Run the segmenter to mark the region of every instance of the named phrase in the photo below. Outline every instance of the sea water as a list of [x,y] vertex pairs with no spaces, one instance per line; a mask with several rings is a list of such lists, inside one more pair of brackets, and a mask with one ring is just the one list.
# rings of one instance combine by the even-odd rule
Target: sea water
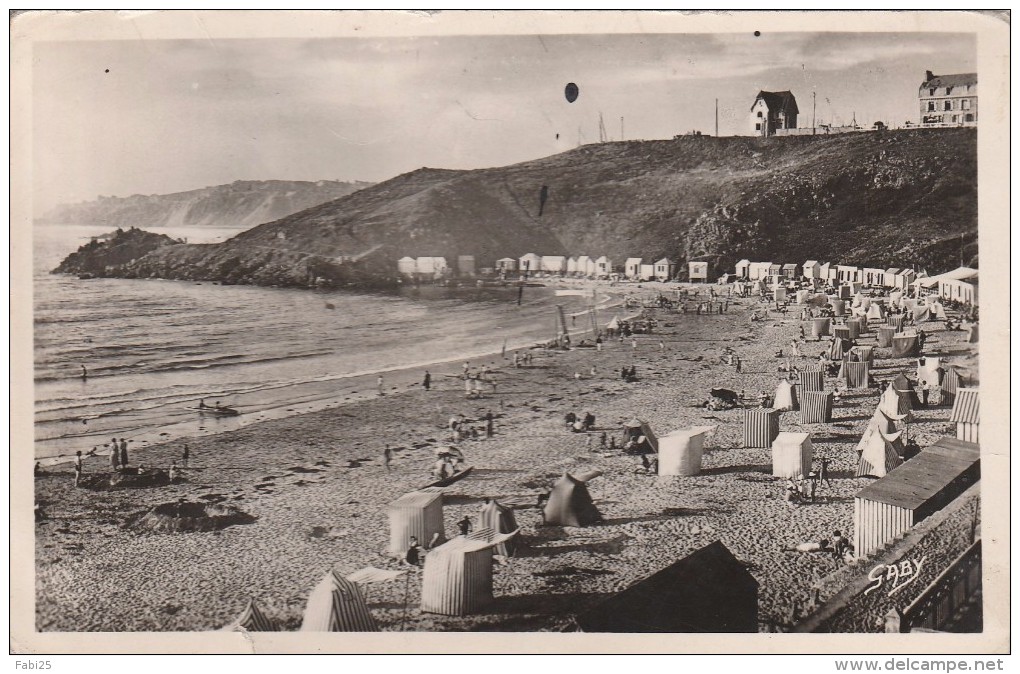
[[[66,255],[110,227],[36,226],[33,231],[35,453],[38,458],[63,456],[100,447],[112,437],[151,440],[232,428],[247,421],[348,395],[353,377],[498,352],[505,342],[511,349],[554,337],[556,304],[583,311],[581,297],[555,297],[548,288],[527,288],[519,307],[516,288],[409,289],[397,294],[357,294],[348,292],[256,287],[164,280],[88,279],[50,273]],[[210,228],[170,228],[157,231],[195,243],[215,243],[239,231]],[[219,401],[242,412],[239,418],[203,420],[192,409],[202,398]]]

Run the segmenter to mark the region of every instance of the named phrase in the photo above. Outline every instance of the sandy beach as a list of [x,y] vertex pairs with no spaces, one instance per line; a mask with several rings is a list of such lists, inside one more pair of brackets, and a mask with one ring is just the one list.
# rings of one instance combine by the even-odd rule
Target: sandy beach
[[[435,446],[448,440],[447,419],[460,412],[480,426],[487,410],[496,415],[494,438],[463,441],[461,447],[474,473],[443,492],[446,534],[453,537],[459,518],[476,515],[486,496],[514,507],[521,534],[519,551],[493,574],[495,602],[483,613],[460,618],[420,612],[421,572],[367,589],[369,608],[383,630],[556,630],[569,628],[573,614],[715,540],[721,540],[758,580],[760,630],[788,629],[792,607],[820,589],[822,599],[839,590],[823,581],[845,564],[829,556],[792,552],[793,545],[852,531],[853,495],[873,479],[855,477],[856,445],[878,401],[878,390],[850,391],[835,408],[833,423],[802,426],[796,411],[782,414],[780,430],[811,432],[815,458],[828,457],[833,484],[821,487],[818,502],[792,507],[781,498],[785,481],[772,477],[769,449],[741,449],[742,410],[710,411],[700,407],[714,386],[746,392],[748,398],[773,391],[782,376],[775,353],[799,334],[799,309],[752,324],[748,312],[760,304],[756,298],[731,301],[726,315],[659,313],[655,335],[636,335],[637,345],[610,339],[601,353],[583,347],[564,352],[535,349],[531,367],[514,368],[497,354],[471,364],[492,366],[497,388],[478,399],[466,399],[456,362],[432,370],[434,388],[427,392],[418,385],[422,373],[408,370],[388,378],[385,396],[375,394],[374,378],[324,409],[250,424],[233,431],[154,444],[132,454],[132,464],[166,469],[188,443],[191,457],[181,483],[153,488],[104,491],[73,487],[70,465],[49,466],[36,480],[36,501],[46,515],[36,525],[37,629],[41,631],[185,631],[218,629],[229,623],[252,597],[287,629],[297,629],[309,592],[331,567],[345,575],[363,567],[406,568],[385,554],[388,538],[387,503],[429,482]],[[657,477],[640,470],[639,458],[599,447],[599,432],[621,438],[621,424],[637,415],[659,435],[694,425],[718,425],[707,441],[702,473],[694,477]],[[542,526],[536,499],[564,472],[604,471],[587,485],[605,522],[588,528]],[[183,501],[233,505],[255,520],[208,532],[156,533],[138,529],[138,520],[156,505]],[[928,353],[946,355],[976,382],[976,349],[940,321],[925,323]],[[909,433],[923,447],[951,430],[947,406],[916,411]],[[874,375],[880,383],[902,371],[914,376],[914,359],[889,359],[889,349],[879,349]],[[595,413],[597,429],[590,448],[587,435],[564,431],[563,415]],[[85,461],[85,477],[102,481],[111,471],[106,457],[93,457]],[[744,360],[741,373],[718,360],[727,345]],[[816,359],[821,346],[807,341],[800,365]],[[622,381],[620,367],[636,365],[638,382]],[[394,451],[389,471],[382,460],[386,444]],[[874,330],[857,341],[874,345]],[[654,288],[633,289],[652,297]]]

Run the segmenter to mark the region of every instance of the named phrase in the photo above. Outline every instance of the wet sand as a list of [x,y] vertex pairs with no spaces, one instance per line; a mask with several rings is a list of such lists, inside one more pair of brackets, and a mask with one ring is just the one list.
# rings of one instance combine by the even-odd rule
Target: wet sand
[[[568,627],[573,614],[714,540],[721,540],[759,580],[759,618],[763,630],[787,626],[793,606],[823,585],[822,598],[840,589],[824,587],[824,578],[844,565],[828,556],[790,552],[794,544],[852,531],[853,495],[872,479],[855,477],[856,444],[878,401],[878,390],[851,392],[834,411],[834,423],[802,426],[795,411],[782,414],[781,431],[811,431],[815,457],[828,456],[833,485],[821,487],[817,503],[792,507],[781,498],[785,481],[772,477],[769,449],[741,449],[741,410],[711,412],[699,407],[714,386],[746,391],[748,397],[773,390],[780,378],[775,350],[787,347],[799,328],[798,312],[751,324],[747,316],[758,300],[732,302],[727,315],[660,314],[657,334],[637,337],[638,347],[611,339],[602,353],[580,348],[567,352],[534,350],[534,366],[515,369],[497,357],[497,393],[466,400],[455,364],[432,370],[434,390],[422,391],[415,376],[397,390],[310,413],[253,424],[237,430],[153,446],[131,458],[165,470],[188,442],[192,455],[182,483],[157,488],[98,491],[73,487],[70,467],[54,466],[36,480],[37,501],[47,516],[36,526],[37,628],[42,631],[184,631],[218,629],[231,621],[251,597],[289,629],[297,629],[310,590],[331,567],[345,574],[366,566],[402,568],[384,553],[388,542],[387,503],[429,482],[435,444],[447,441],[446,420],[457,412],[479,421],[488,409],[496,415],[495,438],[464,441],[461,446],[474,472],[444,492],[446,533],[451,538],[465,513],[475,519],[485,496],[514,506],[522,544],[516,555],[494,571],[494,603],[483,613],[460,618],[420,613],[421,571],[412,571],[409,580],[369,586],[367,601],[383,630],[554,630]],[[659,477],[641,472],[639,458],[599,448],[597,432],[589,449],[586,435],[565,432],[562,420],[567,411],[595,413],[597,427],[620,440],[620,424],[638,415],[659,435],[691,425],[719,425],[707,441],[702,473],[694,477]],[[587,528],[543,527],[536,500],[563,471],[604,470],[587,486],[606,522]],[[257,519],[213,532],[142,533],[131,525],[155,505],[181,500],[232,505]],[[963,332],[944,332],[942,322],[928,322],[928,353],[953,352],[952,363],[977,365]],[[922,447],[950,431],[948,407],[917,411],[910,432]],[[912,359],[877,361],[875,375],[880,382],[914,369]],[[85,476],[103,481],[110,468],[105,457],[86,461]],[[732,346],[744,361],[742,373],[718,362],[725,346]],[[619,378],[620,367],[634,364],[640,381],[628,384]],[[381,454],[386,443],[394,449],[391,471],[385,468]],[[805,344],[803,365],[822,348]],[[874,331],[858,342],[873,345]]]

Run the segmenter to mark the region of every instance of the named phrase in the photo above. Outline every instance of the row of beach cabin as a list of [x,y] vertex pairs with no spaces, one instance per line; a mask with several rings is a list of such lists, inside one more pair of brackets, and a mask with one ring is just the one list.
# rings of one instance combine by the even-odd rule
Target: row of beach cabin
[[[627,258],[621,274],[610,257],[546,255],[529,253],[518,258],[507,257],[496,260],[493,268],[479,270],[483,273],[490,272],[504,275],[518,272],[523,275],[542,274],[590,278],[670,281],[675,278],[678,270],[678,264],[666,257],[650,264],[637,257]],[[422,276],[436,278],[455,273],[461,276],[475,276],[474,256],[458,256],[456,269],[451,268],[444,257],[408,257],[397,260],[397,272],[406,276]],[[691,281],[708,282],[708,262],[690,262],[689,267]]]

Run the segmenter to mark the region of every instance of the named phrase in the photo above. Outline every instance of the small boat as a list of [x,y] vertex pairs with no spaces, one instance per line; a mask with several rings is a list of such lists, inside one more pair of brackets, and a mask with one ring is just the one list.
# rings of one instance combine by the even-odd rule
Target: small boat
[[455,473],[452,475],[425,485],[421,488],[440,487],[445,487],[458,481],[465,477],[473,470],[473,466],[468,466],[460,471]]
[[197,411],[201,413],[207,413],[216,416],[231,417],[240,415],[239,411],[232,408],[220,406],[221,407],[209,406],[204,407],[194,406],[192,407],[187,407],[187,409]]

